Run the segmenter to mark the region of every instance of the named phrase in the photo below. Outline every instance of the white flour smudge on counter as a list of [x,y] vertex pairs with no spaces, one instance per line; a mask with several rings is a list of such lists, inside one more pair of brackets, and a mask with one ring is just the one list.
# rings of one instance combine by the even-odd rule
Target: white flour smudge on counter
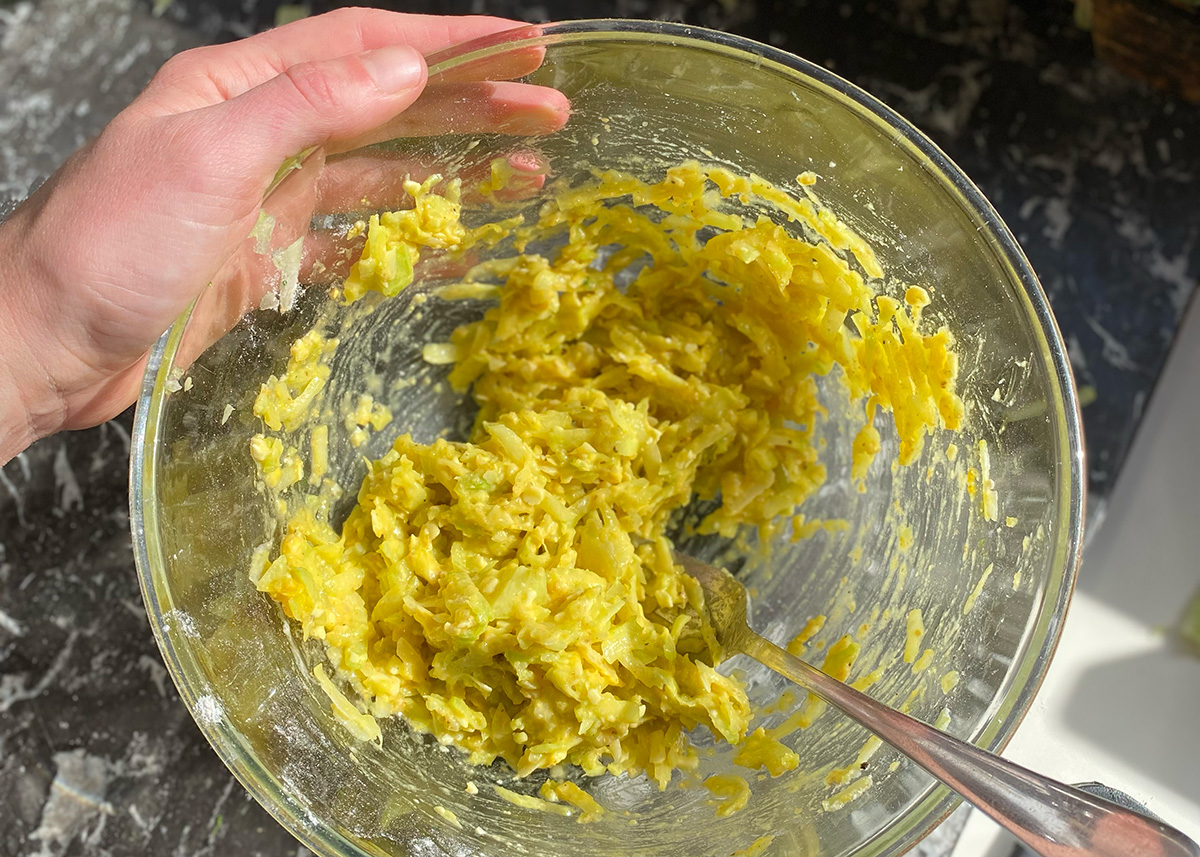
[[90,755],[83,748],[54,754],[56,773],[43,808],[38,828],[30,834],[29,839],[41,843],[40,849],[29,857],[52,857],[63,854],[77,836],[86,846],[99,841],[108,817],[113,814],[113,806],[104,799],[111,777],[110,765],[104,758]]

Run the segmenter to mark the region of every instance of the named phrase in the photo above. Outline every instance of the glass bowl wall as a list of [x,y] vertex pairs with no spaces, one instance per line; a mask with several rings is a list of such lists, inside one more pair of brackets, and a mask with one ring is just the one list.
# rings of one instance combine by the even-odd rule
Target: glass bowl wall
[[[278,517],[256,485],[247,445],[260,426],[249,414],[253,391],[286,363],[288,346],[330,301],[324,288],[300,281],[294,310],[252,309],[280,282],[281,254],[304,232],[388,207],[370,197],[380,153],[446,175],[474,175],[496,158],[541,165],[554,179],[511,207],[532,214],[559,182],[578,183],[596,168],[617,168],[651,180],[682,159],[698,159],[793,187],[798,172],[817,172],[820,200],[876,247],[889,291],[911,282],[928,286],[934,298],[925,315],[948,325],[959,341],[961,392],[969,407],[969,430],[956,442],[970,462],[985,439],[1001,509],[998,521],[985,521],[946,459],[947,436],[931,437],[916,465],[893,470],[894,434],[860,494],[848,483],[848,443],[834,410],[825,431],[830,482],[811,502],[809,517],[845,518],[851,528],[776,547],[769,563],[750,561],[743,572],[757,590],[755,623],[774,640],[786,641],[816,612],[830,617],[822,638],[833,641],[870,620],[860,670],[885,662],[903,648],[905,613],[921,607],[935,660],[921,675],[896,661],[871,693],[930,722],[948,710],[948,731],[989,748],[1002,748],[1023,716],[1048,666],[1067,604],[1081,545],[1082,455],[1075,398],[1062,343],[1036,278],[997,214],[956,167],[919,132],[878,102],[825,70],[779,51],[726,34],[651,22],[597,21],[531,28],[454,48],[430,59],[430,108],[472,97],[448,82],[514,56],[544,50],[540,66],[523,80],[557,88],[571,100],[571,116],[563,129],[534,138],[470,132],[424,136],[411,129],[379,148],[312,154],[272,190],[263,206],[275,221],[266,266],[234,265],[158,343],[138,407],[131,480],[134,541],[148,612],[173,679],[211,744],[256,798],[317,854],[729,855],[766,836],[765,855],[892,855],[910,848],[954,806],[952,796],[884,746],[869,762],[874,786],[843,810],[825,810],[828,771],[852,763],[867,734],[834,711],[788,740],[803,760],[798,772],[750,782],[755,793],[746,810],[719,820],[704,788],[659,792],[644,782],[605,777],[586,785],[613,812],[591,825],[513,805],[487,784],[531,791],[500,768],[478,769],[398,723],[385,723],[383,748],[356,743],[335,719],[310,670],[322,657],[251,584],[247,572],[255,547],[278,539]],[[359,392],[364,373],[426,372],[430,382],[385,394],[396,421],[359,450],[335,432],[330,465],[351,499],[363,472],[362,455],[377,456],[404,430],[425,441],[464,413],[461,401],[437,382],[440,368],[423,366],[419,351],[479,309],[430,299],[422,308],[405,298],[341,320],[344,342],[330,382],[330,401]],[[362,163],[363,204],[312,220],[311,191],[326,170]],[[784,683],[756,665],[737,661],[757,702],[775,699]],[[914,530],[914,544],[899,569],[896,542],[901,519]],[[419,273],[417,288],[451,275],[431,268]],[[718,751],[703,770],[725,770],[732,754]],[[939,678],[953,670],[962,678],[946,691]]]

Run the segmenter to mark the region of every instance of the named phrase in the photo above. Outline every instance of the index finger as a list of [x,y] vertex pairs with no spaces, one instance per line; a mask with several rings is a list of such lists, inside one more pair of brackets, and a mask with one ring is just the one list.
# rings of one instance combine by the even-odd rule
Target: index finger
[[345,8],[293,22],[251,37],[236,44],[253,45],[255,49],[271,52],[284,66],[369,50],[397,43],[407,44],[425,54],[488,35],[528,25],[520,21],[490,16],[455,16],[403,13],[364,8]]
[[[425,54],[471,40],[528,25],[513,20],[487,16],[443,16],[400,13],[377,9],[345,8],[309,18],[305,18],[236,42],[193,49],[171,58],[145,92],[149,108],[158,112],[174,113],[201,108],[232,99],[281,74],[294,65],[341,57],[390,45],[406,44]],[[502,76],[519,76],[537,67],[541,59],[539,54],[518,58],[519,68],[502,68]],[[171,97],[161,105],[153,103],[158,90],[169,92]]]

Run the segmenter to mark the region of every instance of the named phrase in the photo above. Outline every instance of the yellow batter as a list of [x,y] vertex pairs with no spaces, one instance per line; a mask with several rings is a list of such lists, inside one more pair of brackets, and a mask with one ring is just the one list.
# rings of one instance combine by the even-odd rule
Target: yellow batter
[[[569,240],[555,258],[529,254],[485,265],[463,294],[496,296],[499,305],[425,351],[429,360],[454,364],[450,382],[475,397],[479,415],[469,441],[418,444],[405,434],[369,471],[341,533],[309,510],[290,519],[277,559],[253,569],[254,580],[312,637],[324,640],[330,660],[376,718],[397,714],[484,765],[501,757],[521,775],[567,762],[592,775],[644,772],[664,788],[675,771],[698,763],[687,733],[701,725],[731,744],[745,741],[752,713],[741,683],[716,671],[723,655],[706,622],[700,587],[673,563],[666,532],[675,515],[694,498],[721,500],[700,529],[730,537],[748,525],[768,536],[793,521],[798,534],[813,531],[798,509],[826,480],[817,434],[825,412],[815,379],[838,367],[848,400],[861,416],[851,477],[861,482],[880,447],[876,411],[890,412],[898,430],[900,464],[912,463],[933,428],[958,428],[964,409],[954,390],[956,363],[948,330],[924,331],[919,315],[930,295],[913,286],[901,301],[882,294],[849,263],[874,278],[882,273],[868,246],[815,202],[802,175],[796,197],[762,181],[688,162],[654,185],[614,172],[558,195],[533,225],[462,228],[456,188],[437,196],[435,181],[409,186],[416,207],[370,220],[364,253],[342,288],[348,303],[374,290],[390,296],[409,284],[421,248],[459,249],[513,230],[519,249],[530,239],[565,230]],[[327,346],[312,338],[293,350],[296,375],[270,379],[254,408],[270,429],[293,427],[328,375],[319,366]],[[738,755],[741,763],[777,774],[796,766],[795,754],[758,730]],[[288,468],[286,449],[259,440],[253,453],[267,475]],[[625,289],[613,275],[641,257],[647,264]],[[744,796],[731,787],[721,792],[731,812]],[[358,735],[379,735],[352,716]]]

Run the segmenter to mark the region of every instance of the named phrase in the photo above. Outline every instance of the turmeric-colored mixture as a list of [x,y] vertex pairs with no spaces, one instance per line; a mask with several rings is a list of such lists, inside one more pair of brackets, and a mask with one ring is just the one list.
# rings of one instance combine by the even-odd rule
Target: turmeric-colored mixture
[[[850,404],[862,415],[850,478],[864,480],[881,441],[873,422],[881,409],[895,419],[901,465],[914,461],[931,430],[959,427],[964,409],[954,390],[956,362],[948,330],[925,331],[919,316],[930,295],[912,286],[900,301],[880,293],[880,269],[866,244],[815,202],[805,174],[795,196],[760,180],[688,162],[652,184],[615,172],[557,194],[533,224],[464,229],[456,189],[409,183],[416,207],[370,219],[365,250],[341,290],[348,303],[374,290],[392,296],[408,285],[422,249],[457,250],[510,231],[520,251],[530,239],[566,231],[566,244],[551,258],[529,253],[486,265],[461,292],[497,298],[486,316],[425,349],[430,362],[453,363],[450,381],[479,405],[470,439],[419,444],[405,434],[370,468],[341,532],[308,510],[290,519],[277,558],[256,565],[253,579],[312,637],[324,640],[331,664],[360,695],[364,710],[344,713],[363,737],[377,737],[369,718],[397,715],[484,764],[502,757],[521,775],[567,762],[593,775],[645,772],[663,788],[675,772],[698,763],[688,732],[702,725],[730,744],[745,742],[752,711],[740,682],[715,670],[723,656],[706,622],[701,588],[672,561],[669,527],[695,498],[719,501],[700,529],[730,537],[750,526],[771,537],[794,523],[797,536],[811,530],[798,509],[827,479],[818,446],[825,409],[815,379],[837,369]],[[284,375],[265,384],[254,409],[271,430],[294,428],[324,383],[321,361],[330,345],[311,333]],[[253,455],[278,490],[302,479],[281,441],[257,439]],[[775,775],[796,765],[795,754],[758,732],[738,758]],[[744,797],[736,784],[717,784],[731,812]],[[641,269],[623,286],[615,278],[637,262]],[[350,705],[334,687],[334,704]]]

